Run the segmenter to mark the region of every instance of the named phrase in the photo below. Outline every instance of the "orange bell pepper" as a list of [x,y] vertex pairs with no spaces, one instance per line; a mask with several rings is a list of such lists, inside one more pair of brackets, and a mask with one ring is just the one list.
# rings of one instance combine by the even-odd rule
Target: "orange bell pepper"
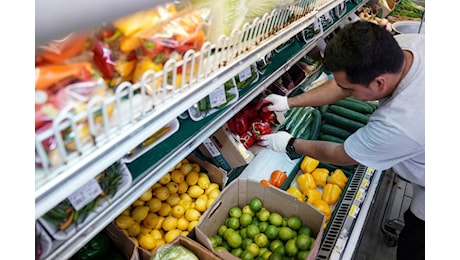
[[286,172],[280,171],[281,170],[276,170],[272,172],[270,178],[270,184],[271,184],[279,188],[280,188],[282,184],[283,184],[287,177]]

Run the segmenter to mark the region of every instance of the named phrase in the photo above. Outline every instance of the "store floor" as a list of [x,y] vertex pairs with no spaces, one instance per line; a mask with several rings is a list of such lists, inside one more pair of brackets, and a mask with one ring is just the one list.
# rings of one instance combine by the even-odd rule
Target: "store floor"
[[354,260],[391,260],[396,259],[396,250],[397,236],[403,225],[403,214],[410,204],[412,193],[411,186],[401,179],[396,176],[393,171],[386,171],[382,177],[379,189],[372,207],[369,214],[358,248],[355,252]]

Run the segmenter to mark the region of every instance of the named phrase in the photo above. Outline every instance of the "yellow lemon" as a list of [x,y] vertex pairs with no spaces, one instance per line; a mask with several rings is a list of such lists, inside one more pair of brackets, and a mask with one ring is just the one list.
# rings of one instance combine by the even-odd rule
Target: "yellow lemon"
[[211,205],[215,200],[215,198],[209,198],[207,201],[206,208],[209,208]]
[[198,180],[198,186],[202,188],[203,190],[208,188],[211,183],[211,182],[208,175],[201,175]]
[[201,171],[200,165],[196,163],[192,163],[192,171],[199,172]]
[[153,190],[149,189],[143,193],[139,199],[143,201],[149,201],[152,197],[152,191]]
[[159,230],[161,230],[161,227],[163,222],[165,218],[166,217],[160,216],[159,217],[157,224],[154,229]]
[[163,185],[157,182],[156,184],[155,182],[154,186],[153,184],[151,188],[152,191],[160,187],[163,187]]
[[162,201],[158,198],[155,197],[146,202],[146,206],[150,207],[149,208],[149,211],[153,213],[157,212],[161,207]]
[[193,198],[187,193],[182,194],[180,195],[181,201],[185,202],[185,203],[189,204],[193,202]]
[[187,158],[183,158],[185,159],[182,159],[181,163],[183,164],[190,163],[190,162]]
[[160,179],[158,182],[163,185],[165,185],[171,181],[171,176],[169,172],[167,173],[161,178]]
[[175,193],[171,193],[169,197],[166,199],[166,203],[167,203],[172,207],[176,205],[180,202],[181,198],[180,198],[179,194]]
[[182,194],[186,193],[188,189],[189,186],[187,182],[185,181],[182,182],[178,184],[178,189],[177,193]]
[[154,190],[153,191],[153,196],[161,200],[162,201],[166,200],[170,195],[170,191],[167,187],[163,186],[161,187],[159,187]]
[[163,238],[163,236],[162,232],[158,231],[160,230],[155,229],[153,230],[152,230],[150,234],[151,234],[154,239],[158,240]]
[[128,208],[124,210],[121,214],[122,215],[130,216],[131,210],[131,209],[129,206]]
[[169,190],[170,194],[175,193],[177,193],[178,189],[178,184],[175,182],[170,182],[166,184],[166,186]]
[[180,162],[176,164],[174,168],[176,169],[180,169],[182,165],[182,162]]
[[151,233],[153,229],[151,228],[146,227],[143,223],[141,226],[140,224],[140,233],[142,234],[146,234]]
[[219,189],[215,189],[213,190],[208,194],[208,198],[210,199],[214,199],[218,197],[220,195],[221,191]]
[[128,235],[131,236],[135,237],[136,236],[140,234],[141,232],[141,226],[138,222],[134,222],[133,225],[130,226],[127,231],[128,231]]
[[190,221],[189,223],[188,230],[189,232],[195,227],[198,222],[198,220],[193,220],[195,221]]
[[175,217],[175,218],[179,218],[183,217],[185,213],[185,209],[183,205],[178,204],[174,206],[171,211],[171,215]]
[[180,166],[180,170],[185,176],[189,174],[192,170],[192,165],[189,163],[182,163],[181,168]]
[[171,211],[171,206],[167,203],[162,203],[160,210],[156,213],[160,216],[161,216],[165,217],[169,215]]
[[186,210],[185,214],[185,218],[189,221],[198,221],[201,216],[201,214],[197,209],[191,208],[187,210]]
[[140,199],[138,199],[132,203],[131,206],[133,207],[144,206],[145,203],[146,202]]
[[156,240],[149,234],[140,234],[138,238],[139,246],[147,250],[151,250],[151,249],[155,248],[156,244]]
[[162,229],[166,231],[169,231],[177,228],[177,218],[176,218],[172,216],[167,216],[163,222],[162,225]]
[[218,184],[216,183],[211,183],[207,189],[205,189],[205,194],[209,194],[212,190],[216,189],[220,189]]
[[181,172],[183,171],[177,170],[175,170],[171,172],[171,177],[172,181],[178,184],[184,181],[185,179],[185,175]]
[[189,233],[190,232],[186,230],[184,231],[183,231],[179,234],[182,236],[187,236]]
[[172,242],[174,239],[180,235],[182,231],[178,229],[174,229],[169,231],[165,234],[164,239],[166,243],[168,243]]
[[197,184],[199,177],[199,173],[195,171],[193,171],[189,173],[185,178],[186,183],[190,186],[195,185]]
[[195,202],[195,209],[202,213],[207,209],[207,198],[203,197],[198,198]]
[[204,194],[204,189],[201,187],[197,185],[191,185],[193,186],[189,186],[189,188],[187,192],[190,196],[190,197],[194,198],[198,198],[200,195]]
[[159,216],[157,214],[153,213],[149,213],[146,218],[142,221],[142,224],[146,227],[151,229],[155,228],[159,220]]
[[157,239],[156,242],[156,248],[158,248],[166,244],[165,240],[163,239],[165,238],[160,238],[162,239]]
[[123,215],[119,215],[115,220],[115,224],[121,229],[128,229],[135,221],[129,216]]
[[129,237],[129,239],[131,239],[137,248],[138,246],[139,248],[139,243],[137,238],[135,237]]
[[179,229],[183,231],[186,230],[188,230],[189,222],[185,217],[180,217],[182,218],[178,218],[177,223],[177,229]]
[[131,213],[132,218],[137,222],[140,222],[146,218],[149,212],[149,207],[145,206],[138,206],[140,207],[135,207]]

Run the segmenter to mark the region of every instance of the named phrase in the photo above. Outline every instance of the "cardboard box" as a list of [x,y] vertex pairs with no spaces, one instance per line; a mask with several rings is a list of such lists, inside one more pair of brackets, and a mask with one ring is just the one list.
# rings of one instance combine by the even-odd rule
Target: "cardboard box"
[[193,253],[198,257],[198,259],[214,260],[218,260],[222,259],[210,251],[205,247],[196,241],[192,240],[191,238],[183,236],[179,236],[174,240],[170,243],[167,245],[177,245],[182,246],[187,249],[191,251]]
[[[200,145],[199,149],[206,157],[220,161],[219,156],[222,156],[231,168],[235,168],[246,165],[251,162],[254,157],[254,154],[243,146],[243,145],[238,139],[238,137],[234,136],[228,129],[227,124],[225,124],[218,130],[209,138],[213,142]],[[224,169],[225,169],[225,165],[218,165]]]
[[114,245],[116,246],[126,259],[133,260],[139,260],[139,252],[138,252],[136,244],[129,238],[112,222],[106,227],[104,231],[106,232],[111,239]]
[[277,212],[283,216],[299,216],[302,220],[304,224],[310,226],[313,236],[316,240],[308,259],[315,259],[318,253],[324,230],[325,217],[322,213],[310,205],[299,201],[293,196],[284,191],[277,188],[263,186],[258,181],[238,178],[225,188],[219,197],[207,211],[203,214],[195,228],[196,237],[199,242],[215,254],[224,259],[228,260],[233,259],[237,260],[238,258],[227,251],[218,252],[214,250],[208,237],[216,234],[220,225],[224,223],[228,215],[230,208],[236,205],[241,207],[249,203],[252,198],[257,197],[261,199],[265,208],[272,212]]

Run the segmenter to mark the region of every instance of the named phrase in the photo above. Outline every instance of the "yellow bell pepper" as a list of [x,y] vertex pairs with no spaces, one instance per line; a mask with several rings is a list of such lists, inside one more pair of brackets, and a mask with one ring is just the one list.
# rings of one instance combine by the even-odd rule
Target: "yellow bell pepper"
[[328,183],[336,184],[342,189],[344,189],[348,179],[344,173],[341,169],[336,169],[331,175],[328,181]]
[[313,177],[310,173],[306,173],[299,175],[296,179],[297,186],[298,186],[300,190],[303,194],[306,194],[308,188],[311,188],[316,189],[316,183]]
[[316,184],[323,187],[326,185],[327,179],[329,176],[329,170],[326,168],[317,168],[313,170],[312,175],[315,180]]
[[307,196],[307,201],[308,203],[312,203],[313,201],[318,199],[322,199],[322,194],[318,189],[314,188],[308,188],[305,195]]
[[324,201],[320,199],[316,200],[311,203],[313,206],[324,214],[326,218],[326,220],[327,222],[330,218],[331,214],[331,210],[328,204]]
[[323,200],[330,205],[335,205],[335,204],[338,200],[342,192],[342,190],[337,184],[327,183],[323,188],[322,200]]
[[285,191],[297,198],[299,201],[304,202],[305,202],[304,197],[304,196],[300,190],[293,186],[290,187]]
[[304,156],[301,163],[300,168],[304,173],[311,173],[319,164],[319,160],[313,158],[308,156]]

